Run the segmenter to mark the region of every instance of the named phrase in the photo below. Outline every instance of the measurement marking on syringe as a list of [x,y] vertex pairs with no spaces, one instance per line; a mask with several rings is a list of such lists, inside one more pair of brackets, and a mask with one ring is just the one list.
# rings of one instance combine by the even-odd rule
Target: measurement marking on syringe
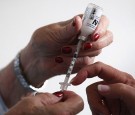
[[[84,14],[82,21],[81,33],[79,37],[78,36],[79,41],[77,45],[77,47],[72,59],[72,60],[68,69],[64,82],[59,83],[61,84],[61,89],[62,91],[67,89],[67,87],[71,84],[69,83],[68,82],[69,78],[71,74],[76,61],[81,47],[82,43],[83,42],[87,40],[87,36],[88,36],[93,33],[97,26],[103,11],[102,8],[101,8],[98,6],[91,3],[87,6],[87,7]],[[91,17],[91,18],[88,17],[92,16]],[[88,26],[91,25],[93,26]]]

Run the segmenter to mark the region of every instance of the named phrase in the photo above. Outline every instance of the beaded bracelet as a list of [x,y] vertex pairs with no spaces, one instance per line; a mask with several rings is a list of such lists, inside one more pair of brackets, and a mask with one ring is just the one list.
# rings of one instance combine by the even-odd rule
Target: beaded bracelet
[[28,90],[33,91],[34,91],[31,87],[30,89],[30,85],[25,78],[23,74],[22,67],[21,69],[20,57],[20,53],[18,53],[14,60],[14,71],[18,80],[22,86],[23,87]]

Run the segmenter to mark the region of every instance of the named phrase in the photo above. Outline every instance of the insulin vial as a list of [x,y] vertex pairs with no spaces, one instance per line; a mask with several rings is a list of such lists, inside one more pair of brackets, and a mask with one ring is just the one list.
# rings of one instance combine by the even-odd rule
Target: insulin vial
[[81,35],[80,35],[79,39],[83,38],[81,36],[83,36],[84,41],[85,41],[88,35],[92,34],[95,30],[98,24],[100,19],[103,12],[103,9],[100,7],[94,4],[90,3],[89,3],[86,9],[82,19],[82,20]]

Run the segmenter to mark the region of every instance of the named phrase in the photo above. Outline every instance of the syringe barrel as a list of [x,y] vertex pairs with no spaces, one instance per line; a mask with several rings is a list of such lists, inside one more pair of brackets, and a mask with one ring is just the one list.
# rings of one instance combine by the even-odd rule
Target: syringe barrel
[[79,41],[77,45],[77,48],[75,52],[69,67],[65,78],[64,82],[60,83],[61,85],[61,89],[62,91],[67,89],[67,87],[71,84],[69,83],[68,82],[69,78],[71,74],[75,63],[80,49],[81,48],[81,44],[86,40],[87,40],[88,35],[92,34],[95,30],[98,24],[101,17],[103,11],[101,7],[98,6],[91,3],[89,4],[88,5],[83,16],[82,20],[82,24],[81,33],[79,37],[78,36]]
[[98,24],[100,19],[103,12],[103,9],[100,7],[94,4],[90,3],[89,3],[86,9],[82,19],[82,23],[81,34],[80,36],[83,36],[87,38],[88,36],[89,35],[93,33],[96,28]]

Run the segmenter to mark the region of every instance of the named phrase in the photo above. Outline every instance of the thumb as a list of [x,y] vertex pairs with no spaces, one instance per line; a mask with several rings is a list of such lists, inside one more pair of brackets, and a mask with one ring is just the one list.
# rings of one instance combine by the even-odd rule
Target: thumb
[[135,88],[132,87],[128,85],[121,83],[115,83],[117,84],[105,85],[98,85],[98,90],[100,94],[106,97],[111,98],[119,99],[124,102],[127,106],[133,110],[135,110]]
[[72,37],[78,34],[79,34],[79,32],[81,28],[82,24],[82,20],[80,16],[75,16],[69,23],[69,20],[67,24],[67,22],[63,22],[66,23],[62,25],[65,25],[61,28],[60,32],[63,40],[64,39],[69,39],[67,38]]
[[45,104],[43,105],[48,105],[56,103],[60,101],[61,101],[61,100],[63,97],[63,92],[59,91],[57,92],[52,93],[54,94],[48,93],[37,93],[35,97],[36,98],[37,98],[43,103]]

